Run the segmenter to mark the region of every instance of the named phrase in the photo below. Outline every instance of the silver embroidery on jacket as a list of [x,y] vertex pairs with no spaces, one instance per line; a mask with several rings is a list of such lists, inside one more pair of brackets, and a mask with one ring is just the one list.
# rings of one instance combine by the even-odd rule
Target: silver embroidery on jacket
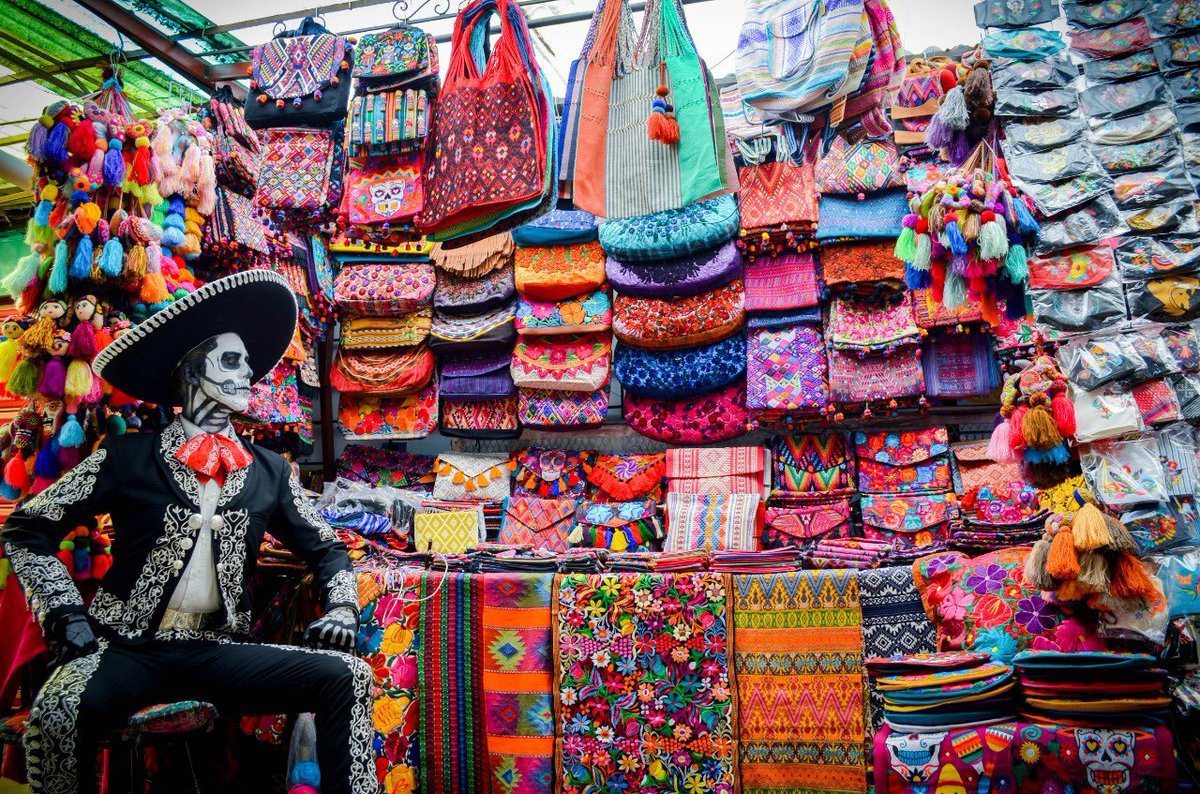
[[320,540],[324,542],[336,541],[337,537],[333,530],[317,509],[314,504],[305,494],[296,474],[292,472],[289,476],[289,487],[291,491],[293,505],[299,516],[317,530]]
[[331,604],[353,604],[356,610],[359,605],[357,579],[355,572],[343,570],[333,574],[328,583],[327,602]]
[[14,543],[6,543],[3,548],[26,595],[26,600],[39,623],[43,623],[48,612],[63,606],[82,606],[83,602],[79,590],[62,561],[53,556],[36,554]]
[[32,516],[44,518],[54,521],[61,521],[68,507],[88,498],[95,488],[98,473],[107,456],[107,450],[102,448],[98,450],[68,471],[56,482],[22,505],[20,510]]
[[216,530],[218,558],[217,576],[225,608],[228,629],[238,633],[249,633],[249,612],[239,612],[243,593],[245,564],[247,555],[246,537],[249,524],[249,514],[243,509],[222,514],[222,527]]
[[100,639],[98,652],[74,660],[56,670],[45,684],[31,707],[24,743],[26,754],[26,764],[31,794],[74,794],[79,791],[77,763],[77,722],[82,695],[99,666],[108,644],[106,640]]

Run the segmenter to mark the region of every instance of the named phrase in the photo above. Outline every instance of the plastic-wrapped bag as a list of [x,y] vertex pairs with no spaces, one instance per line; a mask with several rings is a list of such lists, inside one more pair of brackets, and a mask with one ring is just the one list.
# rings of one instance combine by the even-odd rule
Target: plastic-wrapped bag
[[1062,371],[1073,384],[1090,391],[1114,382],[1125,382],[1146,365],[1144,361],[1125,337],[1120,335],[1112,335],[1073,340],[1058,349],[1056,358]]
[[1121,508],[1133,505],[1166,501],[1168,496],[1163,469],[1157,445],[1152,437],[1129,441],[1115,441],[1095,444],[1081,455],[1081,467],[1093,492],[1108,508]]
[[333,483],[327,483],[317,505],[323,516],[332,526],[351,530],[368,537],[377,537],[394,533],[402,546],[407,546],[412,536],[413,513],[423,500],[428,499],[428,494],[385,486],[373,486],[340,478]]
[[1143,426],[1140,412],[1133,398],[1129,393],[1108,387],[1088,391],[1072,386],[1070,391],[1076,418],[1076,441],[1081,444],[1117,437],[1141,430]]
[[287,778],[288,784],[288,794],[319,794],[321,775],[317,759],[315,717],[310,713],[302,713],[297,717],[293,730],[289,753]]

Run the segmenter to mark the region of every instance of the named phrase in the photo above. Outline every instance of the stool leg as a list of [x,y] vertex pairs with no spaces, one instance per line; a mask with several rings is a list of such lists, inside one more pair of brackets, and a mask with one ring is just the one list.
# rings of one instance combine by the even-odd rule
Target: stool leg
[[183,746],[187,760],[189,773],[191,778],[194,794],[203,794],[195,766],[191,749],[191,743],[186,737],[183,741]]

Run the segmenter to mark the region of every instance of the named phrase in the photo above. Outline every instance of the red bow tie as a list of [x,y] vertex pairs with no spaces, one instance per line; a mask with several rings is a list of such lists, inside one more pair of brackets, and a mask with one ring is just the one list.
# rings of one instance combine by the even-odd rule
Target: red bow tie
[[175,453],[175,458],[197,472],[202,483],[214,478],[223,487],[226,474],[251,465],[252,457],[241,444],[222,434],[200,433],[187,440]]

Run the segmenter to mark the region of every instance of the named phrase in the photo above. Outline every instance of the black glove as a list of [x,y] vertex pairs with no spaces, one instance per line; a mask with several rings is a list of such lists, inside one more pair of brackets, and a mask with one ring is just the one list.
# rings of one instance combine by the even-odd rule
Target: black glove
[[85,614],[73,613],[56,622],[52,627],[50,642],[52,657],[52,664],[57,667],[79,658],[95,653],[99,650],[97,639]]
[[314,648],[336,650],[349,653],[355,648],[358,628],[358,614],[350,607],[337,607],[322,617],[312,622],[307,629],[304,636],[305,644]]

